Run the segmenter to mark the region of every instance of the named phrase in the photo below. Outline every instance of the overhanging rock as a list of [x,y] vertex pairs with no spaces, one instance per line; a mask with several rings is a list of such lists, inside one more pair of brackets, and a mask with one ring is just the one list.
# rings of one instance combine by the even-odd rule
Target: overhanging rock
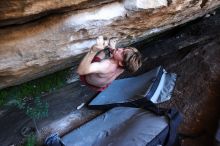
[[165,6],[169,5],[168,4],[168,1],[166,0],[124,0],[124,5],[126,9],[131,10],[136,10],[136,11],[145,9],[149,9],[153,8],[151,9],[159,8]]
[[[119,37],[120,39],[119,45],[128,45],[146,38],[186,22],[202,16],[220,5],[220,0],[200,0],[196,1],[192,0],[166,0],[156,1],[152,3],[148,0],[133,0],[128,2],[127,0],[122,2],[114,1],[108,1],[100,2],[86,0],[88,1],[82,1],[77,4],[72,4],[78,8],[76,9],[72,8],[71,11],[59,13],[20,25],[7,26],[0,28],[0,81],[1,79],[0,89],[6,87],[19,84],[71,66],[75,64],[76,66],[79,59],[78,55],[86,52],[95,42],[95,38],[99,35]],[[27,17],[21,14],[12,19],[14,20],[21,19],[23,17]],[[41,9],[40,13],[47,13],[48,9],[44,6],[45,9]],[[53,9],[59,11],[66,6],[61,6]],[[40,12],[35,12],[32,14],[26,14],[30,17],[34,16]],[[5,23],[11,19],[4,18]],[[44,4],[50,6],[46,1]],[[3,20],[0,19],[0,23],[3,23]],[[5,10],[7,10],[7,5],[5,5]],[[13,20],[9,22],[12,24]]]

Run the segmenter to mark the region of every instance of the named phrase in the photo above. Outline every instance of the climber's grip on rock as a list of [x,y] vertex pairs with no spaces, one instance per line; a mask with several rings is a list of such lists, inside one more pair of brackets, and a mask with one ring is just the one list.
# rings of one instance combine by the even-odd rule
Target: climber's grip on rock
[[[82,81],[87,85],[93,89],[100,91],[104,90],[107,86],[121,74],[126,70],[130,72],[134,72],[138,70],[142,64],[141,57],[141,55],[137,49],[132,47],[122,48],[116,48],[117,40],[117,38],[112,38],[109,40],[105,39],[101,36],[99,36],[96,41],[96,44],[91,47],[91,48],[82,60],[77,70],[77,72],[80,76],[81,81]],[[106,50],[108,50],[109,53],[106,53]]]

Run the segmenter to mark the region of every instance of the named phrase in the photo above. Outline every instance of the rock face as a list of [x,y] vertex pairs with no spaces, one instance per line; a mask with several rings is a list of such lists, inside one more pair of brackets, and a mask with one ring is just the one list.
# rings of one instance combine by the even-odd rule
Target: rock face
[[[123,2],[113,1],[102,1],[80,0],[73,1],[67,0],[61,1],[57,0],[51,1],[39,1],[29,0],[24,2],[22,1],[9,0],[0,2],[1,13],[0,18],[0,48],[0,89],[6,87],[22,83],[29,80],[34,79],[70,66],[76,61],[80,59],[79,55],[87,51],[95,42],[95,38],[99,35],[119,37],[120,39],[119,45],[122,46],[131,44],[173,27],[202,16],[212,10],[220,6],[220,0],[166,0],[131,0],[133,1],[125,0]],[[36,20],[34,19],[53,13],[53,15],[49,15]],[[25,23],[18,25],[9,25],[9,24]]]
[[[156,37],[150,41],[146,39],[133,45],[139,48],[145,60],[142,67],[137,73],[138,74],[148,71],[156,66],[161,65],[166,68],[169,72],[175,72],[178,76],[175,89],[171,100],[157,106],[169,108],[174,107],[183,113],[184,120],[182,124],[179,132],[188,135],[198,135],[202,131],[206,131],[204,135],[196,137],[192,139],[187,138],[182,140],[181,146],[213,146],[212,142],[216,131],[216,127],[220,114],[220,89],[220,64],[220,36],[220,9],[215,11],[215,15],[212,14],[211,17],[205,17],[194,22],[171,30],[163,34]],[[39,139],[40,145],[44,142],[45,138],[52,133],[57,133],[61,136],[82,125],[85,122],[97,116],[101,112],[86,108],[86,106],[79,110],[76,107],[92,99],[97,93],[91,90],[86,86],[82,86],[80,82],[77,81],[49,94],[43,95],[43,99],[49,104],[48,117],[43,119],[37,120],[37,125],[40,131]],[[19,110],[17,109],[8,108],[6,109],[0,109],[0,125],[5,125],[0,127],[0,140],[1,146],[16,145],[22,141],[21,129],[34,126],[32,120]],[[124,77],[129,76],[125,74]]]
[[[102,4],[107,2],[107,0],[97,1],[99,2],[94,2],[91,0],[40,0],[12,0],[1,0],[0,3],[0,14],[1,12],[0,19],[0,26],[4,26],[12,24],[19,24],[27,22],[52,13],[56,13],[68,11],[73,10],[77,10]],[[111,1],[113,0],[108,0]]]
[[166,0],[125,0],[124,3],[125,8],[129,10],[135,10],[137,11],[143,9],[158,8],[163,6],[167,6],[168,5],[168,1]]

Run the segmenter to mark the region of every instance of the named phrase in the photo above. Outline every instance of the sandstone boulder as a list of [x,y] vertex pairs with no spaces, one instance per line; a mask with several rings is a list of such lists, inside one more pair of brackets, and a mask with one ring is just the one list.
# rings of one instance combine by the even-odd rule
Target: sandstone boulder
[[[166,30],[194,19],[200,17],[218,7],[220,4],[220,0],[166,0],[168,1],[163,0],[152,3],[148,0],[133,0],[128,4],[128,0],[120,2],[116,1],[105,1],[101,2],[97,1],[82,0],[74,1],[68,1],[72,4],[63,3],[61,4],[57,1],[53,1],[52,5],[49,1],[39,1],[38,5],[35,9],[31,10],[31,6],[37,5],[37,1],[30,0],[22,6],[28,9],[20,13],[16,10],[20,10],[21,5],[20,2],[14,2],[14,8],[11,9],[7,8],[12,0],[7,2],[5,7],[2,11],[6,13],[0,15],[0,23],[4,23],[4,27],[0,27],[0,89],[6,87],[19,84],[71,66],[75,61],[79,60],[81,55],[89,49],[94,43],[97,36],[102,35],[109,37],[113,36],[120,38],[119,46],[122,46],[131,44]],[[76,6],[76,9],[72,8],[71,11],[50,15],[34,21],[29,21],[30,16],[34,18],[36,14],[41,14],[46,15],[51,10],[69,7],[67,5]],[[12,19],[17,21],[28,17],[29,22],[24,24],[5,26],[6,22],[9,24],[15,23],[15,21],[9,21]],[[12,9],[16,9],[14,13]],[[2,1],[0,5],[2,8]],[[150,5],[150,7],[145,5]]]
[[113,0],[101,0],[94,2],[91,0],[24,0],[1,0],[0,3],[0,26],[4,26],[12,24],[19,24],[27,22],[41,17],[52,13],[58,13],[67,11],[74,10],[82,9],[96,6],[110,1],[111,2]]

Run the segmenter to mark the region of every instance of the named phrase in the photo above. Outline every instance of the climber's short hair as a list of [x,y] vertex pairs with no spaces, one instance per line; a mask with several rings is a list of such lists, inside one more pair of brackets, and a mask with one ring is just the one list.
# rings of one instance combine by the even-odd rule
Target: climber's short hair
[[140,53],[136,48],[132,47],[127,47],[123,49],[129,49],[129,51],[125,51],[124,56],[123,65],[125,70],[130,72],[134,72],[138,70],[141,66],[142,65],[142,61],[141,57],[142,58]]

